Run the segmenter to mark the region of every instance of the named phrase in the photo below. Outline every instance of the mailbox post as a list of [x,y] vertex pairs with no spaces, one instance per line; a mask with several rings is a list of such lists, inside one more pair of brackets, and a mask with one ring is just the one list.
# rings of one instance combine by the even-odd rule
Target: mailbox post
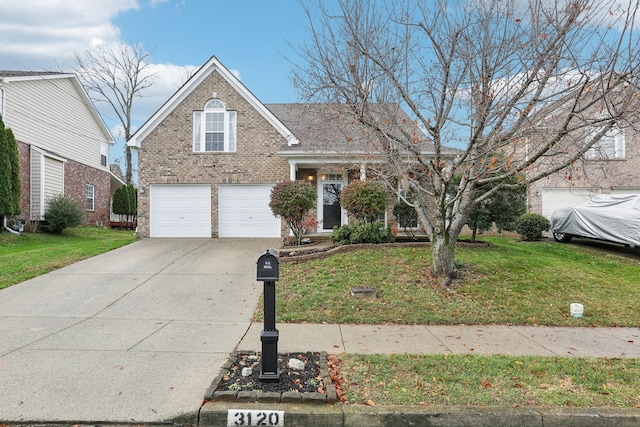
[[257,281],[263,281],[264,287],[264,328],[261,334],[262,350],[262,363],[261,372],[259,377],[261,381],[278,381],[280,374],[277,362],[277,345],[279,334],[275,326],[275,282],[279,280],[279,263],[277,251],[272,250],[268,250],[260,256],[257,262]]

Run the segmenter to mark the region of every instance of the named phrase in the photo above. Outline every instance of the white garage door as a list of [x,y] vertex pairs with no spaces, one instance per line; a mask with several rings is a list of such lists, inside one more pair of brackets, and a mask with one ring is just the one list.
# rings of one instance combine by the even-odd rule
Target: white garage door
[[576,206],[588,201],[598,193],[587,189],[563,188],[547,188],[542,190],[541,196],[542,198],[542,215],[549,219],[556,209]]
[[281,223],[279,218],[273,216],[269,206],[271,185],[219,185],[219,237],[281,237]]
[[636,188],[631,187],[633,188],[627,188],[613,189],[612,194],[620,195],[621,194],[640,194],[640,188],[634,187]]
[[150,237],[211,237],[211,185],[150,185]]

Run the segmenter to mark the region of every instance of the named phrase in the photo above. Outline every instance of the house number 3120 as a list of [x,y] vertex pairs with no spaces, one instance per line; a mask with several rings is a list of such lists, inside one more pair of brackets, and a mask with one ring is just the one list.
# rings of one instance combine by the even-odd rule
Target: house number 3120
[[232,409],[228,411],[227,422],[227,426],[284,426],[284,411],[252,410],[236,410]]

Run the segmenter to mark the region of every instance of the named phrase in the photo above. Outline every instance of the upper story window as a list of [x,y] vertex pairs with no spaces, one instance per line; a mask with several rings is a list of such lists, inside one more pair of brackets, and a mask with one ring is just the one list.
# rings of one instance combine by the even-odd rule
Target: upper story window
[[217,99],[211,99],[205,105],[203,111],[194,111],[193,118],[193,150],[196,152],[236,152],[236,111],[227,111],[223,102]]
[[108,163],[108,145],[105,143],[101,143],[100,146],[100,153],[101,165],[106,167]]
[[624,133],[617,127],[612,129],[608,132],[585,153],[585,158],[591,160],[600,160],[621,159],[625,159],[625,142]]

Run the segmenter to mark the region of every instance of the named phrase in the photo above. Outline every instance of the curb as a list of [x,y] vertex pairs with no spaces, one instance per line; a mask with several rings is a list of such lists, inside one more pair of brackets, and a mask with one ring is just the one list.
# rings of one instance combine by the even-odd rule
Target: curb
[[198,426],[227,426],[228,410],[275,410],[284,411],[284,425],[291,427],[322,427],[326,426],[345,427],[365,426],[374,427],[393,427],[403,425],[453,427],[461,426],[490,427],[497,426],[530,427],[637,427],[640,423],[640,410],[633,408],[580,408],[498,407],[430,406],[392,406],[336,405],[250,404],[219,402],[207,402],[201,409]]

